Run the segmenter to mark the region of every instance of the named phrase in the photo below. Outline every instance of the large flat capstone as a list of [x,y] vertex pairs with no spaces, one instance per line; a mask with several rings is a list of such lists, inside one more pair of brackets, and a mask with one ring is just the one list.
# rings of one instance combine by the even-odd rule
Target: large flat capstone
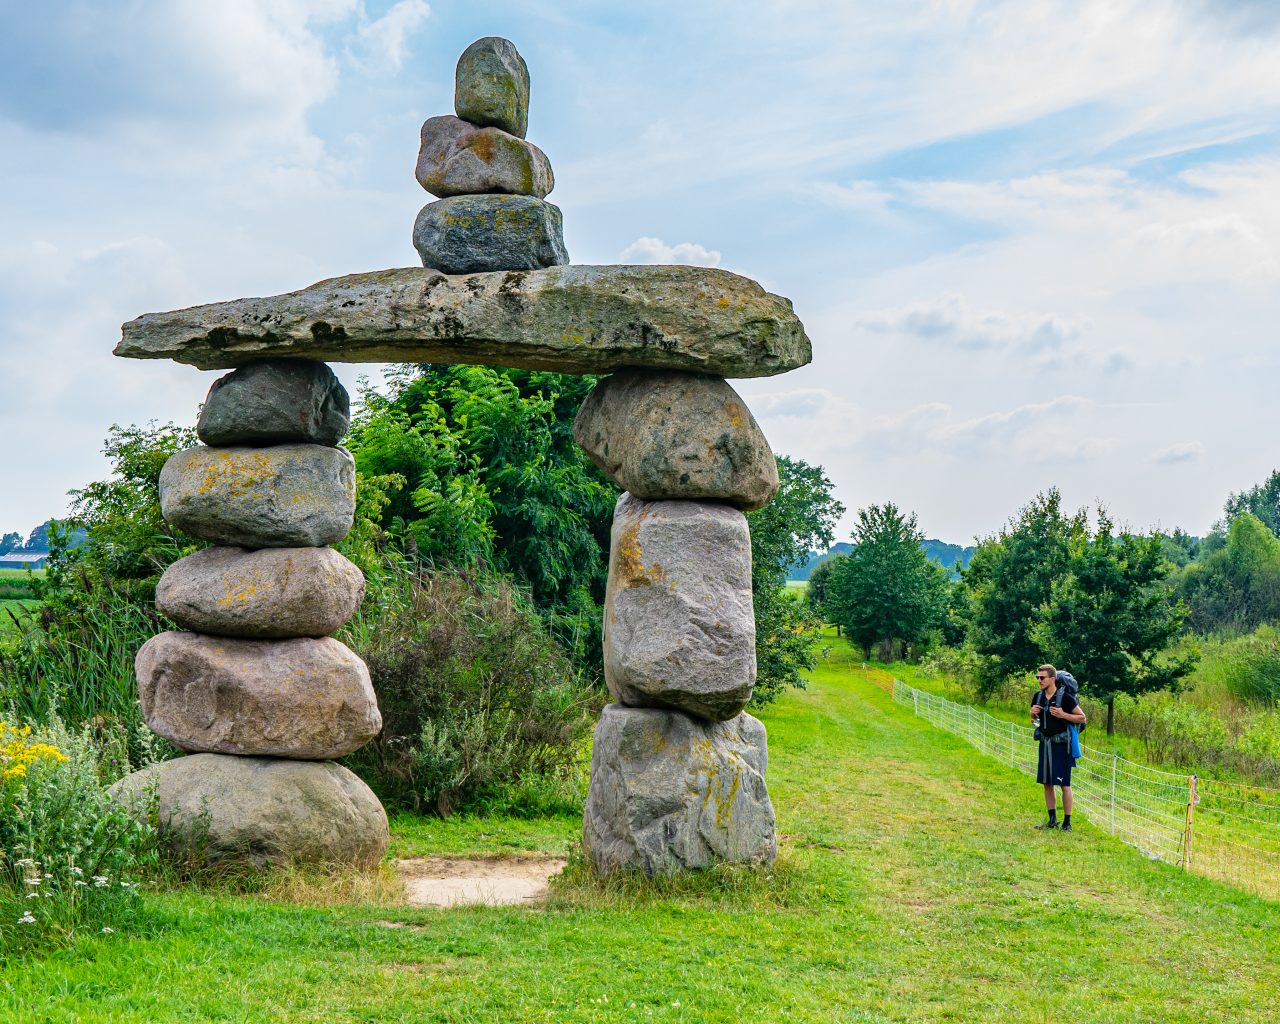
[[168,358],[204,369],[226,368],[269,357],[300,357],[335,362],[439,362],[484,364],[575,373],[610,373],[627,365],[679,369],[733,378],[768,376],[796,369],[811,361],[811,345],[789,300],[766,292],[757,282],[723,270],[688,266],[573,266],[452,276],[425,268],[404,268],[333,278],[281,296],[242,299],[143,316],[126,324],[115,355],[132,358]]
[[604,709],[594,737],[590,786],[584,817],[584,853],[598,872],[637,871],[652,875],[705,868],[718,860],[740,863],[772,863],[776,855],[775,818],[765,782],[767,749],[764,725],[746,713],[726,722],[704,722],[678,712],[609,706]]
[[110,788],[111,797],[144,815],[154,794],[159,823],[168,842],[176,848],[211,863],[239,863],[257,866],[292,863],[351,863],[372,868],[381,858],[390,842],[386,812],[373,792],[351,771],[333,762],[296,761],[202,753],[162,762],[128,776]]

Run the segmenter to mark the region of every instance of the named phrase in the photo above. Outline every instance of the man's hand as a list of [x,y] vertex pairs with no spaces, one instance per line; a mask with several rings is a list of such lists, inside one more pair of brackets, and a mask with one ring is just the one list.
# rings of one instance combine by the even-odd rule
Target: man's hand
[[1061,708],[1055,705],[1051,705],[1048,712],[1054,717],[1062,719],[1073,719],[1073,714],[1066,712]]

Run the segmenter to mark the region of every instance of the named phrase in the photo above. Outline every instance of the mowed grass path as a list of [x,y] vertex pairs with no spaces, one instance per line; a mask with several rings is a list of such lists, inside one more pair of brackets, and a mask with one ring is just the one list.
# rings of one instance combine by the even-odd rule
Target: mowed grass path
[[[1280,907],[1154,862],[1084,824],[1071,836],[1031,830],[1043,814],[1039,787],[904,712],[839,649],[804,692],[791,693],[764,714],[771,740],[770,782],[784,839],[778,867],[766,879],[725,872],[661,894],[641,886],[601,891],[583,883],[566,885],[544,910],[472,908],[448,911],[358,906],[303,908],[244,898],[192,894],[155,896],[131,933],[86,940],[45,960],[21,964],[0,975],[0,1021],[456,1022],[585,1021],[992,1021],[1133,1022],[1274,1021],[1280,985]],[[575,820],[397,822],[397,854],[565,850],[577,832]]]

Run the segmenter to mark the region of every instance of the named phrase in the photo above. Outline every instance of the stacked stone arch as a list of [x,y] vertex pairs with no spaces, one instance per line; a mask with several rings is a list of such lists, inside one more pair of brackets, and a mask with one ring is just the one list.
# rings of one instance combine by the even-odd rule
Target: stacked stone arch
[[582,842],[596,870],[664,873],[726,862],[769,862],[777,853],[764,726],[745,712],[756,676],[750,537],[744,512],[765,506],[779,487],[774,455],[746,405],[725,378],[780,374],[810,361],[810,344],[788,301],[735,274],[693,266],[568,266],[560,210],[546,201],[555,180],[546,154],[525,140],[530,76],[512,43],[490,36],[469,46],[457,64],[454,114],[430,118],[423,125],[415,177],[436,198],[419,213],[412,235],[424,267],[350,275],[290,293],[146,315],[125,325],[116,354],[232,370],[213,385],[197,426],[202,446],[174,455],[161,476],[162,512],[172,524],[214,545],[174,564],[157,587],[157,606],[184,629],[152,638],[137,655],[140,696],[148,724],[189,755],[130,776],[118,791],[132,797],[154,787],[161,817],[179,843],[200,837],[210,858],[373,863],[386,851],[386,814],[363,782],[334,762],[374,737],[382,724],[365,665],[332,635],[357,609],[364,587],[359,571],[332,548],[352,526],[355,476],[350,455],[337,445],[348,422],[348,397],[326,363],[377,361],[475,363],[605,375],[579,411],[573,435],[596,465],[624,490],[615,510],[604,617],[606,683],[613,698],[596,729]]

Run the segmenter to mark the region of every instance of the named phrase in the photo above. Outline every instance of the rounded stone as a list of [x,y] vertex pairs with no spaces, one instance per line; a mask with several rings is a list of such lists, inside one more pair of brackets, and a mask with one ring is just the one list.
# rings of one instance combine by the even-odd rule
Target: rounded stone
[[206,445],[225,446],[245,444],[264,445],[298,442],[334,446],[349,427],[350,407],[348,392],[325,363],[306,359],[273,359],[249,363],[214,381],[197,422],[197,434]]
[[458,117],[479,126],[493,126],[520,138],[525,136],[527,129],[530,82],[527,66],[513,43],[502,37],[483,37],[470,44],[458,59],[455,72],[455,111]]
[[350,864],[371,869],[382,859],[390,841],[386,812],[373,792],[347,768],[332,762],[308,762],[202,753],[163,762],[129,775],[110,789],[111,798],[133,808],[139,816],[155,811],[164,837],[172,848],[211,864],[237,863],[255,867],[289,864]]
[[755,625],[752,598],[750,533],[744,514],[724,504],[686,501],[644,501],[624,492],[615,507],[604,612],[604,667],[607,687],[618,702],[635,707],[668,707],[713,720],[727,720],[739,715],[751,697],[756,676]]
[[563,239],[562,213],[557,206],[530,196],[498,195],[463,195],[440,200],[424,206],[416,218],[412,240],[424,266],[452,275],[497,271],[535,270],[569,263]]
[[355,615],[366,589],[363,575],[353,563],[331,548],[267,548],[251,551],[236,547],[211,547],[182,558],[168,567],[156,587],[156,609],[184,628],[199,633],[263,639],[328,636]]
[[678,712],[609,705],[604,709],[594,735],[589,791],[584,814],[583,845],[587,858],[597,872],[635,871],[656,875],[707,868],[716,862],[771,864],[776,856],[776,823],[765,781],[767,746],[764,725],[745,713],[725,722],[703,722]]
[[720,377],[674,371],[627,369],[601,381],[581,406],[574,425],[574,438],[598,467],[626,491],[641,499],[717,499],[747,510],[760,509],[774,497],[780,484],[773,452],[746,405],[730,385]]
[[382,722],[366,665],[356,654],[335,639],[254,640],[208,636],[187,632],[166,632],[150,638],[137,653],[135,667],[143,716],[152,730],[184,751],[319,760],[342,757],[360,748],[380,731]]
[[533,196],[542,199],[553,190],[554,180],[549,160],[539,148],[498,128],[479,128],[449,114],[428,119],[422,126],[420,150],[415,172],[416,180],[428,191],[441,198],[461,195],[501,193]]
[[348,534],[355,516],[355,471],[352,457],[345,449],[314,445],[291,444],[264,448],[234,447],[197,447],[177,453],[166,462],[159,477],[161,512],[167,522],[192,536],[218,544],[248,548],[322,546],[338,542]]

